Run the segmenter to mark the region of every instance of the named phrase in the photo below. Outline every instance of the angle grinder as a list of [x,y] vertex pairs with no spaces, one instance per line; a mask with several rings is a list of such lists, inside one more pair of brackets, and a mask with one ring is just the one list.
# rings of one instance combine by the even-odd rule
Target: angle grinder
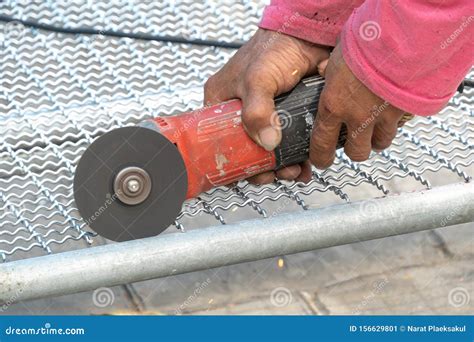
[[[243,129],[241,115],[242,103],[237,99],[174,116],[161,116],[145,121],[134,127],[125,127],[114,130],[96,139],[84,153],[77,166],[74,181],[74,198],[81,215],[90,227],[105,238],[116,241],[122,241],[155,236],[163,231],[172,224],[180,212],[183,202],[215,187],[227,185],[263,172],[280,168],[307,160],[309,155],[310,137],[320,95],[324,85],[324,79],[317,75],[303,80],[292,90],[275,98],[275,120],[282,131],[282,143],[273,151],[267,151],[255,143]],[[343,147],[346,133],[343,127],[337,147]]]

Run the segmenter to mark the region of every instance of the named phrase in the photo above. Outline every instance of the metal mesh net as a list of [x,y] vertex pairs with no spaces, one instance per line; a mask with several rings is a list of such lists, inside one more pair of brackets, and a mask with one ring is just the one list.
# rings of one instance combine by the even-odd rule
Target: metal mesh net
[[[135,124],[143,119],[185,111],[202,106],[202,83],[223,65],[235,51],[227,49],[97,36],[68,35],[26,28],[17,23],[0,23],[0,30],[0,135],[2,142],[0,149],[0,260],[8,261],[104,243],[102,239],[96,237],[80,217],[73,200],[72,183],[75,166],[85,149],[95,138],[114,128]],[[258,187],[242,182],[231,188],[218,188],[186,203],[171,232],[217,223],[226,223],[245,218],[264,218],[292,210],[302,210],[335,202],[364,198],[363,186],[374,189],[381,195],[396,191],[406,191],[460,181],[468,181],[474,170],[474,111],[473,90],[467,90],[464,94],[456,96],[437,117],[417,118],[401,129],[392,147],[362,163],[353,163],[339,150],[334,166],[323,172],[314,170],[312,181],[307,185],[281,181]],[[236,3],[194,2],[188,1],[164,3],[149,2],[69,3],[8,1],[0,4],[0,13],[61,26],[88,26],[132,32],[139,32],[225,41],[243,41],[248,39],[256,28],[263,4],[252,2]],[[244,214],[234,215],[236,210],[245,210]]]

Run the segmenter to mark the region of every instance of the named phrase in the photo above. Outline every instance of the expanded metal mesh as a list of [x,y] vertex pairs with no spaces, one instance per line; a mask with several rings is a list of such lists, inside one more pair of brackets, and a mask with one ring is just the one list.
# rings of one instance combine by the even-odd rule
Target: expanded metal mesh
[[[135,124],[143,119],[185,111],[202,106],[202,83],[228,60],[235,51],[227,49],[95,36],[77,36],[24,28],[18,23],[1,24],[0,29],[0,135],[2,142],[0,149],[0,260],[7,261],[35,256],[102,243],[81,219],[73,201],[72,184],[75,166],[85,149],[95,138],[114,128]],[[353,163],[339,150],[335,164],[328,171],[313,171],[313,180],[308,184],[277,181],[273,184],[258,187],[242,182],[231,188],[218,188],[186,203],[171,232],[177,228],[183,230],[211,223],[207,218],[223,223],[248,217],[261,218],[276,215],[289,210],[301,210],[333,202],[360,198],[364,184],[374,189],[381,195],[396,191],[430,187],[441,182],[468,181],[474,173],[474,111],[473,90],[467,90],[464,94],[456,96],[442,113],[432,118],[417,118],[401,129],[392,147],[362,163]],[[31,19],[59,26],[83,26],[226,41],[243,41],[248,39],[256,28],[263,4],[252,2],[237,3],[151,2],[72,3],[8,1],[0,4],[0,13],[24,19]],[[327,201],[320,200],[326,192],[330,197]],[[247,210],[245,214],[235,215],[237,210]]]

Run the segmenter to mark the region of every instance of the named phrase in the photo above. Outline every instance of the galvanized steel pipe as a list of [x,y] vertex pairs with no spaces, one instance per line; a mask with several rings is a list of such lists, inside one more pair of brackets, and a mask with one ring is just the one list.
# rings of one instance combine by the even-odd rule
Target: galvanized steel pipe
[[85,291],[104,286],[111,286],[205,269],[327,247],[374,239],[474,221],[474,183],[464,183],[439,187],[432,190],[404,194],[366,201],[355,202],[281,215],[263,220],[249,220],[230,225],[205,228],[182,233],[169,234],[156,237],[114,244],[7,263],[0,265],[0,303],[9,303],[16,301]]

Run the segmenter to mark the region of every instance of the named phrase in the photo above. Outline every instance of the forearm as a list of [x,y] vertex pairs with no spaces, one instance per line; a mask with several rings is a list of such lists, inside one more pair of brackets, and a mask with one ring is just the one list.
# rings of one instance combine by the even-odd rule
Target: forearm
[[351,70],[360,81],[376,94],[393,105],[405,111],[420,115],[434,114],[444,107],[455,92],[457,87],[473,64],[474,48],[473,42],[474,24],[474,6],[471,0],[455,0],[444,2],[418,0],[409,2],[390,0],[385,1],[367,0],[348,20],[341,34],[344,59]]
[[265,8],[262,20],[259,26],[262,28],[272,30],[302,39],[317,44],[331,46],[335,46],[336,40],[340,33],[344,24],[355,8],[361,4],[364,0],[323,0],[319,1],[309,0],[272,0],[270,5]]

